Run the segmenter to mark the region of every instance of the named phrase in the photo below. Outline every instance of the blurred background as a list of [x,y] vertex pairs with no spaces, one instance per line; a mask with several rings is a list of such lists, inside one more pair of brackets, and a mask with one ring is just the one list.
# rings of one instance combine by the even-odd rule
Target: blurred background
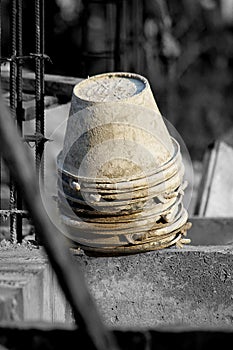
[[[51,57],[53,65],[46,65],[46,73],[80,77],[85,77],[100,73],[114,71],[125,71],[138,73],[144,75],[149,81],[162,115],[168,119],[176,128],[185,142],[193,160],[201,161],[208,145],[233,127],[233,100],[232,96],[233,80],[233,0],[105,0],[50,0],[45,2],[45,53]],[[24,55],[35,50],[30,45],[34,42],[31,17],[33,2],[25,0],[23,4]],[[2,56],[9,56],[10,52],[9,29],[7,25],[3,25],[2,34]],[[8,24],[9,6],[9,1],[2,0],[2,12]]]

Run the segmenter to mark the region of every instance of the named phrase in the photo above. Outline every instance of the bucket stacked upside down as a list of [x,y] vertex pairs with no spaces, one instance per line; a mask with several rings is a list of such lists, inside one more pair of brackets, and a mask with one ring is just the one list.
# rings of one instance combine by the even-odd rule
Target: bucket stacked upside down
[[143,76],[127,73],[109,73],[91,77],[77,84],[74,88],[63,148],[57,158],[58,184],[58,203],[61,221],[67,228],[66,235],[81,246],[87,252],[91,253],[112,255],[136,253],[165,248],[174,245],[181,247],[184,243],[189,243],[189,239],[185,238],[187,231],[191,225],[188,221],[188,214],[183,205],[183,198],[186,185],[184,178],[184,167],[178,142],[170,136],[152,94],[148,81]]

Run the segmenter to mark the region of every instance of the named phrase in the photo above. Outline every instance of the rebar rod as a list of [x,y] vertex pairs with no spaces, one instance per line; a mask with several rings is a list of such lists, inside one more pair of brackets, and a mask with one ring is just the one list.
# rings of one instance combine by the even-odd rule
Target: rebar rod
[[[18,129],[20,130],[20,134],[22,135],[23,110],[23,105],[22,78],[22,59],[19,59],[15,62],[17,62],[17,78],[16,82],[17,100],[17,104],[16,113]],[[22,0],[17,0],[17,10],[16,25],[17,29],[16,34],[17,41],[16,42],[16,46],[17,56],[21,56],[23,55],[22,48]],[[19,243],[22,242],[22,217],[21,215],[17,215],[17,240]],[[20,192],[17,191],[17,209],[20,210],[22,209],[22,200]]]
[[0,217],[6,217],[10,216],[11,213],[14,213],[21,216],[22,217],[28,218],[29,216],[28,211],[24,210],[15,209],[9,210],[5,209],[1,209],[0,212]]
[[[0,0],[0,57],[2,57],[1,42],[2,44],[2,0]],[[0,63],[0,79],[1,77],[1,61]],[[0,80],[0,89],[1,87],[1,78]],[[1,169],[1,160],[0,162],[0,171]],[[0,192],[0,196],[1,198],[1,194]],[[1,206],[1,202],[0,200],[0,204]],[[1,170],[0,173],[1,175]]]
[[[36,113],[36,118],[35,133],[44,136],[45,132],[44,109],[44,0],[34,0],[35,10],[35,99],[36,103],[35,107]],[[44,181],[44,160],[43,156],[44,148],[44,140],[38,140],[35,145],[35,157],[37,176],[41,178],[42,184]],[[39,243],[41,243],[36,231],[35,239]]]
[[[14,121],[16,120],[16,77],[17,71],[16,60],[14,59],[16,55],[16,23],[17,5],[16,0],[11,0],[11,16],[10,20],[11,26],[11,52],[12,58],[10,62],[10,105],[11,115]],[[12,243],[17,243],[17,216],[14,212],[10,216],[10,239]],[[10,210],[12,209],[16,209],[16,188],[13,180],[10,175],[10,197],[9,206]]]
[[[20,59],[17,59],[17,123],[20,131],[22,131],[23,112],[23,108],[22,104],[23,100],[22,85],[22,59],[18,58]],[[17,42],[16,46],[17,54],[18,57],[22,57],[23,54],[22,49],[22,0],[17,0],[17,24],[16,22],[17,28],[17,34],[16,32],[17,38]]]
[[25,202],[33,220],[36,229],[43,241],[45,249],[59,281],[68,300],[73,308],[74,317],[80,330],[86,334],[85,345],[87,349],[110,350],[117,350],[118,348],[112,333],[107,330],[104,325],[89,291],[80,268],[71,255],[60,232],[51,222],[46,212],[41,199],[38,183],[32,167],[32,163],[29,157],[30,155],[20,139],[20,138],[6,108],[3,103],[2,98],[0,98],[0,145],[3,156],[9,168],[12,175],[18,183],[24,196]]
[[[2,57],[1,42],[2,44],[2,1],[0,0],[0,57]],[[2,208],[2,204],[1,201],[2,203],[1,195],[2,193],[1,188],[2,176],[1,172],[2,174],[2,164],[1,153],[1,149],[0,152],[0,211]],[[0,63],[0,90],[1,88],[1,61]],[[1,223],[2,219],[0,216],[0,225],[1,227]]]
[[[44,0],[35,0],[35,88],[36,110],[36,132],[44,135],[45,131],[44,114]],[[42,182],[44,177],[44,167],[43,160],[42,156],[44,151],[44,143],[39,141],[36,145],[36,169],[39,175],[39,170],[40,172]]]

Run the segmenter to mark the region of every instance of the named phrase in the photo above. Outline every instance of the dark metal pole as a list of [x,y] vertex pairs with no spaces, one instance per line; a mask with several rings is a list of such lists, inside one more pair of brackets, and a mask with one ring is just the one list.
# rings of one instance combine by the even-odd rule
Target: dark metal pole
[[[44,0],[35,0],[35,67],[35,88],[36,110],[36,132],[44,136],[45,131],[44,114],[44,52]],[[43,140],[36,143],[36,169],[39,175],[39,170],[43,182],[44,176],[44,164],[42,156],[44,151],[44,144]]]
[[[16,0],[11,0],[11,16],[10,20],[11,24],[11,55],[12,55],[10,63],[10,105],[11,115],[14,121],[16,120],[16,76],[17,72],[16,59],[15,60],[16,54],[16,19],[17,7]],[[17,214],[10,214],[10,238],[12,243],[17,243]],[[9,205],[11,210],[16,208],[16,189],[12,177],[10,177],[10,201]]]
[[[0,0],[0,59],[2,56],[1,44],[2,40],[2,30],[1,32],[2,26],[2,1]],[[2,164],[1,153],[1,149],[0,152],[0,212],[2,208],[1,205],[1,186],[2,178],[1,174],[2,170]],[[0,90],[1,88],[1,61],[0,63]],[[0,227],[1,225],[1,215],[0,217]]]
[[[20,132],[22,132],[22,128],[23,114],[23,108],[22,103],[23,99],[22,86],[22,59],[18,58],[20,59],[17,59],[17,110],[16,108],[17,114],[17,122]],[[22,0],[17,0],[17,15],[16,22],[17,30],[16,34],[17,36],[16,48],[17,52],[17,56],[21,56],[23,55],[22,48]]]
[[[23,99],[22,86],[22,59],[17,59],[16,64],[17,62],[17,78],[16,82],[17,98],[17,105],[16,112],[18,129],[19,129],[21,136],[22,134],[22,124],[24,116],[23,113],[23,107],[22,103]],[[17,28],[16,35],[17,38],[16,45],[17,56],[21,56],[23,55],[22,48],[22,0],[17,0],[17,7],[16,28]],[[17,240],[19,243],[22,242],[22,217],[21,215],[17,215]],[[17,209],[20,210],[22,209],[22,200],[21,195],[19,191],[17,191]]]

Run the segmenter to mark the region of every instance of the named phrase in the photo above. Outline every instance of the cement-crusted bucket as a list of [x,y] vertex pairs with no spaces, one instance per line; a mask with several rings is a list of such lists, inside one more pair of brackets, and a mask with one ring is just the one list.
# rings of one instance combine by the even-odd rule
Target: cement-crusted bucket
[[108,73],[87,79],[78,84],[74,88],[63,148],[57,159],[58,181],[58,204],[61,215],[61,221],[67,228],[66,235],[83,246],[98,251],[108,251],[112,247],[121,251],[122,246],[128,247],[125,251],[136,252],[128,246],[137,246],[136,251],[159,249],[185,240],[183,236],[189,228],[187,224],[187,213],[182,204],[184,186],[183,182],[184,170],[179,145],[169,134],[152,94],[148,81],[139,75],[126,73]]
[[[153,226],[149,231],[147,225],[140,228],[134,226],[130,233],[128,228],[120,230],[121,232],[109,229],[109,231],[100,229],[101,230],[90,230],[90,225],[86,225],[87,229],[85,231],[85,227],[84,223],[76,220],[73,220],[69,217],[62,215],[62,221],[68,228],[69,236],[72,240],[77,241],[81,244],[84,245],[97,248],[99,247],[103,248],[118,247],[125,245],[140,244],[152,241],[157,241],[165,237],[173,237],[174,233],[176,234],[178,230],[186,224],[188,216],[185,210],[180,213],[178,218],[173,222],[166,225],[161,225],[159,226],[155,224]],[[76,237],[78,232],[78,238]]]
[[161,116],[154,111],[143,107],[132,105],[126,105],[119,103],[104,104],[100,103],[96,106],[88,107],[80,111],[69,117],[67,124],[67,128],[62,153],[59,160],[61,164],[62,169],[88,181],[102,182],[106,183],[110,182],[118,182],[147,177],[172,159],[174,152],[173,144]]
[[[64,170],[72,169],[75,176],[79,168],[79,176],[98,180],[106,182],[106,178],[112,179],[116,178],[131,179],[146,175],[145,173],[155,172],[155,169],[170,160],[174,151],[172,141],[159,111],[147,80],[140,75],[127,73],[109,73],[95,76],[82,81],[74,87],[69,116],[63,148]],[[96,175],[96,167],[101,165]]]
[[139,105],[149,109],[153,109],[156,113],[160,113],[149,84],[148,80],[144,77],[138,74],[123,72],[116,72],[112,73],[107,73],[96,75],[82,81],[75,86],[73,90],[70,112],[71,116],[84,108],[101,103],[110,104],[108,103],[120,102],[126,104],[126,109],[128,104]]
[[[182,162],[179,145],[176,140],[172,138],[173,148],[173,152],[172,156],[169,160],[162,164],[156,166],[150,173],[133,174],[130,178],[121,177],[115,178],[110,178],[106,177],[102,178],[96,177],[84,177],[80,174],[79,170],[72,162],[68,162],[65,155],[64,151],[59,153],[57,159],[57,169],[60,176],[69,181],[73,181],[82,184],[82,187],[87,189],[96,188],[101,191],[107,190],[108,192],[116,190],[118,192],[128,190],[131,186],[133,190],[149,186],[148,185],[148,181],[155,183],[159,183],[165,179],[170,177],[179,169]],[[152,157],[151,151],[149,150],[150,157]],[[136,150],[133,151],[136,153]]]

